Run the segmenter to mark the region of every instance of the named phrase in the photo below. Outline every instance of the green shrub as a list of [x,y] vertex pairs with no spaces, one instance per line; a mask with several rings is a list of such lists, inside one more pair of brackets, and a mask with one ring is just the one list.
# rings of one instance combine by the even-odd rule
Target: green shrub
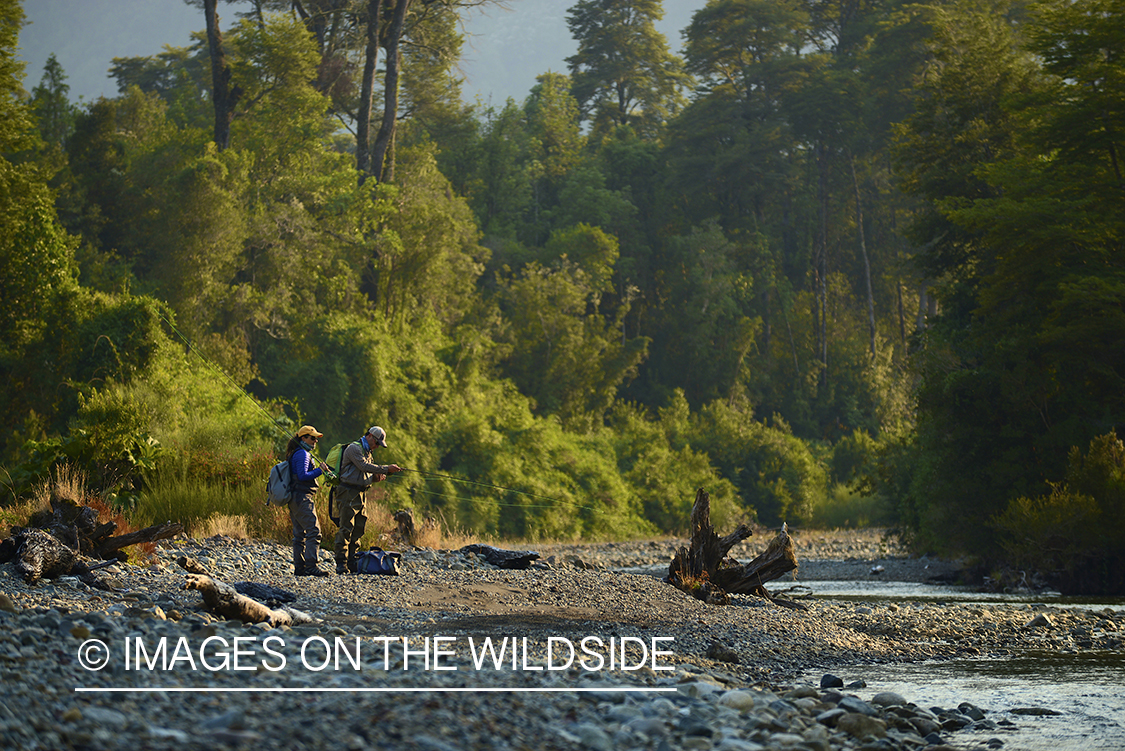
[[827,492],[827,471],[806,443],[792,434],[785,423],[776,417],[772,426],[754,419],[753,411],[746,407],[718,400],[707,404],[698,413],[690,414],[680,393],[671,408],[662,412],[664,422],[676,427],[670,431],[693,448],[709,457],[719,474],[733,484],[747,512],[753,511],[762,523],[772,527],[783,523],[806,524],[817,506],[822,504]]
[[884,527],[889,524],[891,517],[889,506],[882,497],[863,493],[845,484],[833,484],[823,502],[815,507],[807,525],[814,528],[833,529],[850,529],[872,527]]
[[639,407],[621,404],[614,409],[609,423],[618,469],[639,500],[646,520],[663,533],[684,533],[688,531],[690,512],[698,489],[702,487],[710,494],[712,523],[718,529],[726,529],[742,521],[756,521],[754,509],[739,503],[735,485],[719,475],[708,456],[687,444],[674,414],[664,413],[659,421],[648,420]]
[[1043,572],[1067,593],[1125,592],[1125,445],[1112,433],[1094,438],[1084,455],[1077,447],[1071,448],[1065,483],[1049,483],[1050,493],[1036,497],[1015,498],[994,521],[996,528],[1003,533],[1002,545],[1010,564],[1025,570]]

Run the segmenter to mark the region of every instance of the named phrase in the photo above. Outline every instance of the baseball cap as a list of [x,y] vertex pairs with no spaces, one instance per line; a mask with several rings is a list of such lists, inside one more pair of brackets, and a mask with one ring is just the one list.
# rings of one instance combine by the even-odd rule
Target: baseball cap
[[318,438],[322,437],[323,433],[319,432],[312,425],[305,425],[298,430],[296,436],[299,438],[308,435]]
[[373,426],[366,432],[373,438],[375,445],[382,447],[387,447],[386,438],[386,431],[382,428],[377,426]]

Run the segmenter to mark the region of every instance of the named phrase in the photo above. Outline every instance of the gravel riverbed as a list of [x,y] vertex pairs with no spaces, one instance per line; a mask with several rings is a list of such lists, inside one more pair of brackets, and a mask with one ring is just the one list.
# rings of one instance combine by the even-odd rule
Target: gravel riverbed
[[[168,540],[144,565],[120,565],[99,573],[114,591],[92,589],[71,577],[27,586],[7,563],[0,570],[0,749],[189,749],[277,747],[287,749],[679,749],[827,751],[1002,748],[1004,727],[988,714],[1008,707],[918,707],[901,695],[867,692],[862,675],[832,675],[840,665],[1003,654],[1034,647],[1056,651],[1121,650],[1122,610],[1059,609],[1038,605],[873,604],[799,600],[804,610],[779,607],[756,597],[736,597],[730,606],[704,605],[658,579],[681,540],[529,547],[543,556],[528,570],[502,570],[458,551],[406,550],[401,576],[293,577],[286,545],[218,538]],[[912,558],[876,533],[807,532],[793,535],[801,565],[795,581],[771,582],[774,592],[805,580],[848,579],[882,567],[878,575],[906,582],[948,577],[957,571],[952,562]],[[204,611],[199,593],[184,587],[186,574],[174,561],[193,556],[223,582],[251,581],[289,591],[313,622],[277,629],[222,620]],[[766,544],[754,536],[731,554],[746,561]],[[813,685],[801,685],[795,678],[812,670],[825,676]]]

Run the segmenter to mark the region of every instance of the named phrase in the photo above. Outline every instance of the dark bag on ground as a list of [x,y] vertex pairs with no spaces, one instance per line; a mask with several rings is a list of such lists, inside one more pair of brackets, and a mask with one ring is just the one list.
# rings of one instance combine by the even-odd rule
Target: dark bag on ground
[[388,552],[376,547],[357,554],[357,573],[362,574],[391,575],[399,575],[401,554],[396,552]]

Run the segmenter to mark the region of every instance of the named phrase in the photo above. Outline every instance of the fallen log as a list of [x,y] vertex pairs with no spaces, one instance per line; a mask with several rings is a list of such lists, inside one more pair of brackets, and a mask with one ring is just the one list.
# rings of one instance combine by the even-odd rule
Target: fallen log
[[531,563],[540,557],[539,553],[531,551],[515,551],[502,549],[482,544],[471,544],[462,547],[459,551],[463,554],[472,553],[482,558],[491,565],[504,569],[528,569]]
[[[270,608],[276,608],[285,603],[296,601],[297,595],[287,590],[256,582],[242,581],[230,583],[230,587],[239,594],[266,605]],[[177,564],[187,572],[209,578],[215,579],[204,565],[194,558],[187,556],[180,556],[177,560]]]
[[[241,593],[235,586],[229,585],[205,573],[206,568],[190,557],[180,557],[177,562],[188,572],[185,588],[200,591],[206,610],[229,619],[251,624],[266,622],[272,627],[286,626],[316,622],[311,616],[294,608],[285,606],[273,608]],[[291,601],[296,597],[291,593],[254,583],[240,582],[239,589],[269,594],[281,593],[280,598]]]
[[33,584],[44,578],[52,579],[70,573],[77,560],[77,554],[74,549],[66,545],[46,531],[38,529],[23,529],[15,537],[15,569],[17,574],[23,578],[26,583]]
[[24,528],[17,534],[0,543],[0,563],[6,563],[14,560],[16,573],[28,584],[33,584],[45,578],[52,579],[62,576],[74,576],[93,588],[112,590],[109,586],[93,574],[97,569],[116,564],[117,560],[93,564],[87,563],[80,554],[45,530]]
[[206,608],[211,612],[220,615],[229,620],[236,620],[246,623],[255,623],[268,622],[271,627],[290,626],[294,623],[293,616],[285,609],[274,610],[250,598],[240,594],[232,587],[220,581],[203,574],[187,574],[186,588],[200,591]]
[[764,552],[746,564],[741,564],[727,555],[732,547],[752,535],[752,530],[743,523],[731,534],[719,538],[710,521],[709,495],[701,488],[698,492],[690,515],[691,531],[690,548],[680,547],[670,564],[666,581],[697,598],[712,604],[728,604],[730,594],[754,594],[782,606],[803,609],[799,604],[774,599],[762,585],[798,568],[792,543],[785,525],[768,545]]
[[180,523],[172,522],[167,522],[162,524],[154,525],[137,531],[113,537],[109,537],[96,542],[95,555],[103,559],[114,557],[124,561],[122,548],[137,544],[173,538],[183,532],[183,527]]

